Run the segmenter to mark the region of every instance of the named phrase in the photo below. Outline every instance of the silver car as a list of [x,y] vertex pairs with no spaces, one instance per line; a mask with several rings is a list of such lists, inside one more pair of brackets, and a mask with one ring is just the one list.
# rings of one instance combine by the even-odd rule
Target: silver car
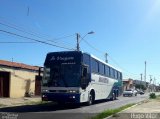
[[129,90],[125,90],[123,93],[123,96],[137,96],[137,91],[133,89],[127,89]]

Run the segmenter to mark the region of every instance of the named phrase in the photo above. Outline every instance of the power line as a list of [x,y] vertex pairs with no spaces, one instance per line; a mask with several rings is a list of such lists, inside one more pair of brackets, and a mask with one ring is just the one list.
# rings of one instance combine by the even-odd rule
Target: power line
[[69,35],[62,37],[56,38],[49,40],[45,40],[47,41],[57,43],[61,43],[56,41],[59,41],[60,39],[62,43],[68,45],[72,46],[73,45],[65,40],[65,43],[64,41],[63,43],[61,39],[65,39],[76,35],[74,34],[70,35]]
[[118,64],[110,55],[108,55],[111,60],[119,67],[130,74],[137,76],[140,76],[137,74],[135,74],[127,70],[123,67]]
[[54,40],[59,40],[64,39],[70,37],[75,36],[75,34],[71,34],[73,35],[68,35],[66,36],[53,39]]
[[[45,36],[47,35],[45,34],[39,33],[32,30],[26,31],[27,30],[23,28],[23,27],[15,25],[14,23],[11,23],[6,20],[3,20],[5,18],[1,17],[0,18],[3,19],[1,21],[1,25],[7,26],[7,27],[15,29],[19,31],[19,29],[22,33],[23,32],[27,33],[25,32],[29,33],[40,36],[40,35],[44,37]],[[2,22],[3,22],[3,23],[2,24]],[[8,26],[8,24],[9,24],[9,25]]]
[[[110,59],[120,68],[129,73],[133,75],[138,76],[138,74],[135,74],[130,72],[118,64],[111,56],[107,53]],[[105,55],[104,54],[106,53],[98,49],[93,46],[88,42],[84,39],[83,40],[84,42],[93,49],[101,54]]]
[[[27,34],[35,36],[39,38],[43,38],[43,39],[47,37],[45,36],[49,37],[51,37],[45,34],[39,33],[32,30],[29,30],[29,31],[24,28],[20,26],[18,26],[13,23],[6,21],[8,20],[2,20],[5,18],[1,17],[0,18],[2,19],[0,23],[2,25],[16,30],[24,33],[28,33]],[[55,38],[56,40],[63,39],[63,37],[59,37],[61,38]],[[64,38],[69,37],[69,35],[65,37],[64,35]]]
[[[36,42],[45,43],[43,44],[51,45],[56,47],[65,48],[63,49],[75,50],[73,49],[67,48],[62,46],[56,45],[49,43],[48,43],[44,41],[39,40],[31,38],[17,34],[5,31],[2,30],[1,32],[3,32],[18,36],[24,38],[36,41]],[[20,29],[16,27],[15,28],[15,24],[14,26],[9,26],[11,25],[5,24],[0,22],[0,24],[6,26],[10,28],[13,28],[14,29],[22,32],[25,33],[35,36],[39,38],[43,38],[42,37],[35,35],[38,33],[34,34],[33,32],[31,33],[23,29],[22,31],[22,28]],[[89,43],[83,38],[81,41],[83,40],[86,44],[87,44],[93,49],[103,54],[104,56],[105,53],[96,48]],[[70,37],[76,35],[74,34],[75,35],[70,35],[58,38],[51,40],[45,40],[47,41],[54,42],[55,43],[59,43],[54,40],[58,40]],[[123,68],[109,55],[108,55],[113,62],[119,67],[122,69],[123,69],[125,68]],[[131,74],[135,75],[137,75],[130,72],[125,69],[125,72],[126,71]],[[16,43],[14,42],[9,42],[12,43]],[[2,43],[1,41],[0,43]]]
[[44,41],[39,40],[32,38],[31,38],[24,36],[14,33],[8,31],[2,30],[0,30],[0,32],[2,32],[12,35],[16,36],[27,39],[38,42],[52,46],[53,46],[65,49],[71,50],[75,50],[76,49],[72,49],[61,46],[49,43],[48,43]]
[[[43,36],[37,35],[37,33],[35,34],[35,32],[34,33],[33,32],[32,33],[25,30],[22,27],[21,28],[17,28],[17,26],[16,25],[13,25],[11,26],[11,24],[9,23],[10,25],[0,22],[1,25],[17,30],[16,30],[42,39],[46,39],[46,41],[54,42],[54,43],[59,43],[60,45],[61,43],[58,42],[56,41],[54,41],[54,40],[60,40],[61,39],[67,38],[73,36],[73,34],[72,35],[67,35],[68,36],[60,37],[60,38],[56,38],[54,40],[48,40],[48,39],[44,38],[44,36],[42,37]],[[63,44],[66,44],[66,43],[63,42]],[[69,44],[71,46],[71,44]],[[39,34],[39,33],[38,33]],[[68,45],[68,44],[67,44]]]
[[3,44],[7,43],[5,44],[12,43],[37,43],[35,42],[10,42],[6,41],[4,42],[0,42],[1,43],[5,43]]
[[90,43],[83,39],[83,41],[93,49],[98,52],[104,54],[105,54],[105,53],[96,48],[90,44]]
[[17,28],[18,27],[8,25],[0,22],[1,25],[14,29],[18,31],[32,35],[40,38],[42,37],[38,36],[37,35],[24,30]]

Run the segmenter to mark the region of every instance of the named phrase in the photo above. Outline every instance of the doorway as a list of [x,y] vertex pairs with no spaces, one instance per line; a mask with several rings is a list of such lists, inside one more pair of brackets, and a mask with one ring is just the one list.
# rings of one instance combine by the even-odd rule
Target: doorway
[[35,81],[35,95],[39,96],[40,94],[41,96],[41,84],[42,76],[36,76]]
[[10,97],[9,93],[10,83],[10,72],[6,72],[0,71],[0,97]]

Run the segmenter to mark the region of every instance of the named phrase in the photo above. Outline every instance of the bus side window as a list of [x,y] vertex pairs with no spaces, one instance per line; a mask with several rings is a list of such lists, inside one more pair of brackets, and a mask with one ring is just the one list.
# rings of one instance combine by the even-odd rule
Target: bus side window
[[84,67],[83,70],[83,77],[87,77],[87,67]]

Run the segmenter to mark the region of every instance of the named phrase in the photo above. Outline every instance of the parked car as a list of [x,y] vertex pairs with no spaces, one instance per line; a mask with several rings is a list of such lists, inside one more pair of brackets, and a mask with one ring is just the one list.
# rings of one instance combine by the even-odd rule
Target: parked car
[[137,96],[137,91],[133,89],[127,89],[129,90],[125,90],[123,93],[123,96]]
[[143,95],[144,93],[144,91],[142,90],[137,89],[137,94]]
[[144,91],[139,91],[139,94],[142,95],[144,94]]

